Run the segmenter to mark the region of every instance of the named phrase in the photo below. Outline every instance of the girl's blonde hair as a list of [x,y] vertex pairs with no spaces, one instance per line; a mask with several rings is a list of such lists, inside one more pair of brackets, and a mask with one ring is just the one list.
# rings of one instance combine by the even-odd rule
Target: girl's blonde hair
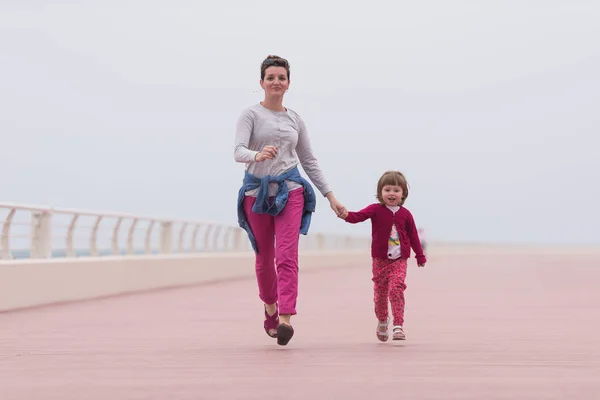
[[409,192],[408,188],[408,184],[404,174],[398,171],[386,171],[380,178],[377,185],[377,194],[376,196],[380,203],[384,204],[382,193],[383,187],[387,185],[400,186],[403,191],[402,199],[401,200],[400,205],[403,205],[407,197]]

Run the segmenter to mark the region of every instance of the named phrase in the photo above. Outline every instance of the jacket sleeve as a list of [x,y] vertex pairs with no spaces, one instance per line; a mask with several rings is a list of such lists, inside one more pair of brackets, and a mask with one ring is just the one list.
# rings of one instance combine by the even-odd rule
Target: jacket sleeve
[[426,263],[426,258],[423,252],[420,239],[418,233],[412,214],[407,210],[406,210],[408,214],[406,220],[406,230],[409,238],[410,244],[415,253],[415,257],[417,261],[418,265],[422,265]]
[[376,208],[372,205],[370,205],[365,208],[359,211],[355,212],[348,212],[348,216],[346,217],[345,221],[353,224],[362,222],[373,217]]

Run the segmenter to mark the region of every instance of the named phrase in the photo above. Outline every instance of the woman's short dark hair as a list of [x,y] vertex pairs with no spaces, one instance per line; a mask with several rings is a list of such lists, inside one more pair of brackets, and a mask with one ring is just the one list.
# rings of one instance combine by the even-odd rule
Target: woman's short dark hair
[[274,55],[270,55],[261,63],[261,80],[264,80],[266,68],[273,66],[282,67],[286,69],[288,81],[290,78],[290,69],[289,64],[287,60],[281,57]]

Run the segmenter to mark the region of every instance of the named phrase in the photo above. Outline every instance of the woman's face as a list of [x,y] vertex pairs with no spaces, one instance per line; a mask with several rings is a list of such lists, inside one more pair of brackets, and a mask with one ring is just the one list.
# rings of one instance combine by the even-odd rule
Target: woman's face
[[284,67],[276,66],[270,66],[265,70],[265,74],[264,79],[260,83],[262,88],[264,89],[267,96],[282,96],[286,92],[289,87],[290,83],[287,77],[287,72]]

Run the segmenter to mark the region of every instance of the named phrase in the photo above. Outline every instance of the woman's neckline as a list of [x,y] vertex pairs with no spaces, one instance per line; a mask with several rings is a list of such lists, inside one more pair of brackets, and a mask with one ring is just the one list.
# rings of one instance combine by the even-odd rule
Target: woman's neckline
[[263,105],[262,102],[258,102],[259,106],[266,110],[270,111],[274,113],[286,113],[288,110],[285,106],[283,111],[275,110],[273,110]]

